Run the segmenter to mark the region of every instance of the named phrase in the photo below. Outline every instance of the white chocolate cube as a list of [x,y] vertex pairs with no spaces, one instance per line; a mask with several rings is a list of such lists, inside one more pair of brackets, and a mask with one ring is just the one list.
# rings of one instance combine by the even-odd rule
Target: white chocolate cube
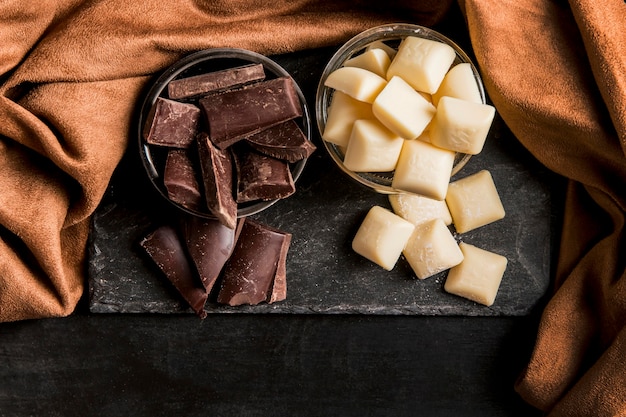
[[400,76],[416,90],[431,94],[436,92],[454,60],[456,55],[455,51],[451,46],[437,41],[411,36],[404,38],[399,47],[398,51],[391,63],[387,73],[387,79],[389,80],[394,76]]
[[351,133],[354,122],[359,119],[374,119],[371,104],[359,101],[338,90],[333,93],[332,99],[327,111],[327,119],[322,138],[326,141],[343,147],[347,146]]
[[461,179],[455,181],[449,184],[446,198],[446,202],[449,208],[457,232],[464,233],[477,228],[501,219],[505,217],[505,211],[491,175],[489,171],[483,170]]
[[482,99],[476,79],[470,63],[459,63],[450,69],[444,78],[437,92],[432,95],[432,103],[436,106],[442,96],[449,96],[476,103],[482,103]]
[[404,256],[419,279],[425,279],[457,265],[463,261],[463,255],[454,237],[448,228],[441,219],[434,219],[417,226],[409,239],[403,252]]
[[376,49],[380,49],[384,51],[388,54],[389,58],[392,59],[394,58],[397,52],[397,50],[388,45],[382,41],[378,40],[371,43],[366,47],[366,50]]
[[394,76],[389,81],[373,102],[372,107],[373,112],[378,120],[393,132],[406,139],[415,139],[423,132],[435,115],[436,108],[426,99],[400,77]]
[[419,140],[405,140],[392,181],[393,188],[418,194],[438,200],[444,200],[450,179],[455,156],[454,152],[440,148]]
[[508,263],[506,257],[462,242],[459,246],[464,256],[464,260],[458,265],[450,269],[444,285],[445,291],[468,299],[487,306],[493,305]]
[[413,224],[403,219],[385,208],[378,206],[373,206],[369,211],[359,228],[352,242],[352,247],[355,252],[375,263],[387,270],[392,270],[400,256],[405,246],[415,227]]
[[439,218],[443,220],[446,226],[452,224],[452,220],[450,212],[446,203],[444,200],[436,200],[416,194],[401,193],[399,194],[391,194],[388,196],[393,211],[398,215],[416,225],[435,219]]
[[429,128],[431,142],[437,146],[458,152],[474,155],[481,152],[495,115],[495,108],[490,105],[471,102],[448,96],[444,96],[439,99],[435,116]]
[[345,61],[343,65],[347,67],[357,67],[365,69],[374,73],[384,78],[386,77],[386,73],[391,62],[389,55],[383,49],[370,49]]
[[399,156],[402,149],[404,140],[386,128],[376,120],[371,120],[363,119],[354,122],[351,136],[346,149],[344,160],[344,166],[350,170],[357,172],[386,172],[394,170],[398,161]]
[[335,70],[329,74],[324,83],[325,86],[342,92],[360,101],[372,103],[377,96],[387,83],[386,79],[370,71],[356,67],[342,67]]

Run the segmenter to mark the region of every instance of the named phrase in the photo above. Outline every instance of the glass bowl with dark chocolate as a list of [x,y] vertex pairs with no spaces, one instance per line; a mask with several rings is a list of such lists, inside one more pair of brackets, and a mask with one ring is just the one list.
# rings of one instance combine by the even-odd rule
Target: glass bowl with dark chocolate
[[[358,61],[373,49],[386,52],[387,60],[391,63],[401,43],[408,37],[416,37],[445,44],[452,48],[454,55],[450,68],[462,63],[469,67],[477,90],[477,100],[481,103],[486,103],[484,88],[480,75],[469,57],[460,47],[447,37],[431,29],[419,25],[398,23],[373,27],[355,36],[340,47],[327,64],[322,74],[317,90],[315,108],[317,124],[325,148],[332,159],[341,170],[355,181],[379,193],[386,194],[411,193],[420,194],[414,191],[395,187],[393,183],[395,170],[382,168],[375,171],[363,171],[352,169],[346,166],[345,161],[347,146],[347,139],[341,139],[341,135],[346,136],[345,131],[339,134],[338,140],[328,140],[327,131],[330,107],[334,100],[339,101],[337,90],[326,85],[328,77],[338,69],[348,66],[362,66]],[[473,155],[456,152],[451,169],[450,176],[457,174],[467,163]],[[371,101],[367,109],[353,109],[351,114],[343,115],[344,119],[357,118],[377,118],[371,114]],[[387,68],[379,70],[382,78],[389,82],[390,76],[384,73]],[[424,97],[432,101],[431,95],[418,91]],[[429,131],[427,125],[425,132]]]
[[163,72],[149,90],[141,106],[137,127],[140,156],[148,176],[158,193],[180,210],[199,217],[215,219],[233,227],[237,218],[256,214],[295,192],[295,183],[303,171],[308,157],[316,148],[311,141],[311,117],[302,91],[287,71],[268,57],[251,51],[233,48],[215,48],[194,53],[177,62]]

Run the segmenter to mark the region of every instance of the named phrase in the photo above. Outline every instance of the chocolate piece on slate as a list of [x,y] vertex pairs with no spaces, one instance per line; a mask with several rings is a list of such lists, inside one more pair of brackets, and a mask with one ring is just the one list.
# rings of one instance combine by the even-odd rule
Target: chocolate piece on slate
[[[248,218],[243,226],[241,233],[230,258],[224,267],[220,289],[217,302],[233,306],[247,304],[254,305],[272,300],[271,292],[278,270],[285,271],[286,258],[291,240],[291,234],[264,225]],[[277,290],[277,296],[281,292]]]
[[167,155],[163,177],[163,181],[166,188],[169,199],[191,210],[201,211],[204,206],[203,198],[196,174],[196,169],[187,151],[183,149],[171,149]]
[[222,150],[245,137],[288,120],[302,116],[302,110],[298,94],[292,79],[286,76],[274,79],[255,83],[240,89],[214,94],[200,99],[199,103],[204,112],[209,125],[209,134],[214,144]]
[[198,135],[198,149],[203,183],[204,187],[206,203],[209,210],[223,224],[232,229],[236,228],[237,210],[237,204],[234,199],[233,192],[233,175],[232,158],[230,152],[227,150],[222,151],[214,146],[206,133],[203,132]]
[[196,106],[192,104],[179,102],[159,97],[158,97],[151,109],[146,121],[143,132],[144,138],[148,144],[170,147],[183,148],[187,148],[193,141],[196,136],[201,115],[200,109]]
[[209,93],[240,86],[249,83],[265,79],[265,72],[262,64],[250,64],[218,71],[211,72],[189,77],[173,80],[168,85],[168,95],[170,99],[180,99],[197,97]]
[[233,149],[233,154],[235,163],[237,183],[236,200],[239,203],[247,202],[257,200],[263,200],[265,201],[285,198],[291,195],[295,192],[295,186],[288,163],[286,161],[277,159],[257,152],[247,146]]
[[235,230],[227,227],[217,220],[205,219],[194,216],[187,216],[182,219],[181,226],[181,232],[187,248],[187,251],[195,267],[207,293],[210,293],[226,262],[231,255],[245,220],[244,218],[240,219]]
[[314,144],[308,140],[298,125],[294,120],[290,120],[262,131],[246,138],[250,145],[258,151],[278,159],[282,159],[293,162],[307,158],[314,152],[316,148]]
[[165,225],[158,228],[149,234],[140,241],[140,245],[195,312],[200,318],[205,318],[207,314],[204,308],[208,295],[198,279],[186,256],[186,253],[175,228],[170,225]]

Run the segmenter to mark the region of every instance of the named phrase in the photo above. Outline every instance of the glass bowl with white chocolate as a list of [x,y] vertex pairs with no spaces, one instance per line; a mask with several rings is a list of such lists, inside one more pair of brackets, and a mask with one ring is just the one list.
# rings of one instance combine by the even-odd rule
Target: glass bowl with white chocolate
[[318,128],[325,148],[341,170],[353,179],[377,192],[385,194],[408,193],[421,195],[437,200],[444,200],[450,179],[462,169],[472,156],[481,152],[495,115],[495,109],[487,103],[483,85],[479,73],[469,57],[458,45],[440,33],[422,26],[410,24],[389,24],[368,29],[349,40],[333,55],[323,72],[318,86],[315,109]]

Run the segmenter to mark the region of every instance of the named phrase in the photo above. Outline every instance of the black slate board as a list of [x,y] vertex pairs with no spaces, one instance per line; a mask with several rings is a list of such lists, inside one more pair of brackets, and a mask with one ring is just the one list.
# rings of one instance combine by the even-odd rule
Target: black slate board
[[[351,241],[366,212],[374,205],[390,207],[387,196],[376,194],[345,177],[326,154],[318,134],[313,138],[318,150],[310,159],[297,185],[297,193],[252,217],[264,223],[292,233],[293,238],[287,261],[288,283],[288,299],[276,304],[240,307],[208,306],[208,313],[296,313],[407,315],[519,316],[528,314],[541,300],[549,287],[555,237],[553,197],[555,179],[518,142],[498,116],[482,153],[472,158],[454,180],[484,169],[491,171],[507,214],[504,219],[462,235],[456,235],[457,239],[506,256],[509,262],[494,305],[487,307],[444,292],[445,273],[423,280],[416,279],[405,260],[401,259],[393,270],[388,272],[352,252]],[[142,253],[137,243],[149,230],[162,222],[171,221],[173,214],[166,203],[151,189],[143,171],[133,142],[113,177],[108,191],[94,217],[90,244],[89,275],[89,308],[92,313],[180,313],[189,311],[169,283]],[[273,57],[290,72],[302,88],[312,110],[315,91],[323,66],[335,49],[331,48]]]

